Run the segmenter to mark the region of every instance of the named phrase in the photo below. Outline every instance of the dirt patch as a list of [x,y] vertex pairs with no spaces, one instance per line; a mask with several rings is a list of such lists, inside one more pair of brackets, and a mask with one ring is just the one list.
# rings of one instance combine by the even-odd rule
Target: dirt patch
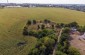
[[82,37],[82,39],[78,38],[81,36],[77,34],[71,34],[70,37],[71,35],[71,40],[69,41],[71,45],[72,46],[76,48],[80,51],[81,55],[85,55],[85,41]]

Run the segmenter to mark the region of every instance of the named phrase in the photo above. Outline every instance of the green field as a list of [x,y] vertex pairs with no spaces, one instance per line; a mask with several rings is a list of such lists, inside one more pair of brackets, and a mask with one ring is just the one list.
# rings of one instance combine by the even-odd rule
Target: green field
[[[56,22],[57,24],[57,22],[59,23],[63,22],[64,23],[69,23],[75,21],[79,23],[81,25],[85,25],[85,13],[83,12],[72,10],[70,10],[62,8],[3,8],[5,9],[0,9],[0,55],[27,55],[29,53],[30,49],[34,47],[37,41],[37,39],[33,37],[24,37],[22,34],[22,30],[26,23],[28,19],[36,19],[38,20],[49,19]],[[27,41],[27,44],[23,46],[17,46],[17,42],[18,43],[23,41]]]

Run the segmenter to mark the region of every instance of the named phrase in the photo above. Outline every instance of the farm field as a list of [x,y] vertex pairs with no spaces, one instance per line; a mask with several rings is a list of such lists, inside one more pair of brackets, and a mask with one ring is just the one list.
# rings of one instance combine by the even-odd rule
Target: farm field
[[[29,53],[30,49],[32,49],[35,45],[37,43],[37,39],[34,37],[26,37],[22,35],[22,30],[26,23],[29,19],[36,19],[38,20],[49,19],[57,23],[69,23],[75,21],[79,23],[79,25],[85,25],[85,13],[83,12],[72,10],[61,8],[3,8],[5,9],[0,9],[0,55],[27,55]],[[18,47],[20,46],[17,46],[17,43],[22,42],[23,42],[26,41],[27,43],[26,45]]]

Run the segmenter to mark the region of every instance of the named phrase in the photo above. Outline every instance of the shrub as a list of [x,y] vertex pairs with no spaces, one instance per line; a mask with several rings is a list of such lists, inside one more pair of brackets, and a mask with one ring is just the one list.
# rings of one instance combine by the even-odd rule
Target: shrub
[[33,24],[36,24],[36,20],[33,20]]
[[83,32],[85,32],[85,26],[82,26],[78,28],[78,31]]
[[31,20],[28,20],[27,23],[27,25],[31,25]]
[[75,48],[73,47],[69,47],[69,51],[68,49],[69,55],[81,55],[79,51]]
[[41,26],[41,29],[45,29],[45,25],[43,23]]
[[47,23],[45,24],[52,22],[50,20],[46,19],[45,18],[44,23]]
[[60,51],[56,51],[56,54],[54,55],[68,55]]
[[23,31],[23,35],[26,35],[24,36],[28,35],[28,30],[27,29],[29,28],[25,27],[24,27]]

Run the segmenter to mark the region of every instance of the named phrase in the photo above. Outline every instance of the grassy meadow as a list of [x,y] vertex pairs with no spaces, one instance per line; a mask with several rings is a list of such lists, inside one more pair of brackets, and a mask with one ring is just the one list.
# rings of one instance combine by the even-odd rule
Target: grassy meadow
[[[22,30],[26,23],[29,19],[36,19],[38,20],[49,19],[56,22],[57,23],[62,23],[60,22],[65,23],[69,23],[75,21],[79,23],[79,25],[85,25],[85,13],[83,12],[72,10],[61,8],[3,8],[5,9],[0,9],[0,55],[27,55],[29,53],[30,49],[32,49],[35,45],[37,43],[37,39],[34,37],[27,37],[22,35]],[[23,41],[26,41],[27,43],[26,45],[22,46],[17,46],[17,42],[18,43]]]

